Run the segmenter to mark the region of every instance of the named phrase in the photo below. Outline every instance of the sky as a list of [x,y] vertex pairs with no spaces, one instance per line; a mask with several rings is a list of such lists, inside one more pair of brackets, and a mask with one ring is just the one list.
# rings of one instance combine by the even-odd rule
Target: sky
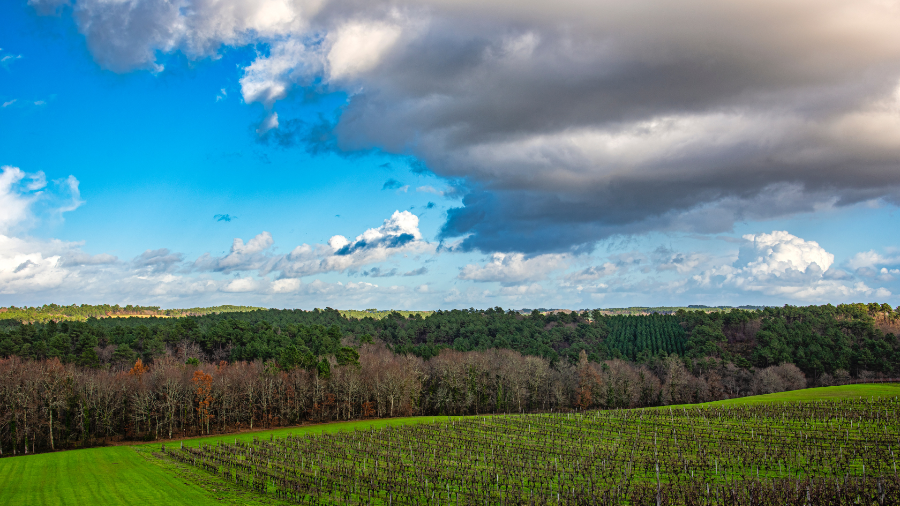
[[638,306],[817,304],[878,301],[900,306],[900,36],[900,2],[893,0],[620,1],[379,0],[10,0],[0,4],[0,306],[95,303],[156,305],[168,308],[229,304],[302,309],[598,308]]

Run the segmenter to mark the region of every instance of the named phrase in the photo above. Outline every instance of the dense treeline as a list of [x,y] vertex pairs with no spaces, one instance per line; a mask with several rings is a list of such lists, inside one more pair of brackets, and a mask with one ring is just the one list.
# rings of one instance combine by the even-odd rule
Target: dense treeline
[[843,382],[853,377],[898,377],[900,346],[895,331],[899,313],[882,304],[851,304],[720,312],[680,311],[673,315],[607,316],[599,312],[524,315],[503,309],[438,311],[429,315],[392,313],[382,318],[347,318],[335,310],[262,310],[181,318],[101,319],[23,324],[6,320],[0,330],[0,448],[3,452],[63,448],[90,444],[110,438],[155,438],[313,421],[420,414],[463,414],[631,407],[697,402]]
[[336,310],[261,310],[212,314],[183,318],[114,318],[26,324],[6,320],[0,330],[0,357],[16,356],[38,360],[51,358],[88,367],[129,367],[139,357],[146,363],[177,352],[182,359],[229,361],[276,360],[289,365],[318,361],[342,348],[379,340],[399,354],[409,353],[428,360],[444,349],[475,351],[499,348],[544,358],[554,365],[561,363],[575,364],[582,350],[593,363],[618,358],[646,364],[674,353],[688,360],[688,368],[710,356],[745,368],[794,363],[813,380],[823,375],[873,373],[893,374],[900,372],[899,313],[885,304],[851,304],[801,307],[789,306],[752,311],[733,309],[727,312],[679,311],[674,315],[605,315],[600,311],[525,315],[500,309],[437,311],[423,317],[422,313],[391,313],[382,317],[347,318]]
[[583,352],[578,363],[554,365],[542,358],[499,349],[468,352],[445,350],[429,360],[390,351],[383,343],[361,345],[350,357],[330,356],[318,364],[287,369],[274,361],[184,362],[171,356],[158,357],[149,367],[139,360],[128,370],[86,368],[51,360],[0,359],[0,452],[4,455],[87,446],[120,439],[157,439],[322,421],[412,415],[447,415],[619,408],[689,403],[805,387],[804,375],[791,364],[750,371],[714,360],[699,375],[691,374],[675,354],[648,366],[616,360],[593,364]]
[[677,316],[688,334],[686,357],[716,356],[744,367],[763,367],[783,363],[793,363],[812,379],[828,376],[851,374],[855,376],[876,373],[895,375],[900,372],[900,344],[897,334],[900,329],[900,306],[895,311],[887,304],[870,303],[795,307],[768,308],[755,312],[733,310],[727,313],[679,312]]

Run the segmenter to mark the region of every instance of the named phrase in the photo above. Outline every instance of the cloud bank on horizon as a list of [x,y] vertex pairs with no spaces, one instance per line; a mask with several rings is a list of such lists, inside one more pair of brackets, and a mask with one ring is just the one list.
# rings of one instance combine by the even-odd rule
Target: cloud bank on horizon
[[[149,72],[164,75],[166,56],[180,54],[192,60],[215,60],[233,48],[252,47],[258,52],[236,79],[244,103],[265,110],[254,134],[281,144],[348,156],[376,152],[411,159],[452,187],[449,191],[418,185],[418,191],[460,200],[450,206],[433,240],[423,238],[416,215],[402,210],[351,240],[337,234],[325,244],[290,246],[290,253],[275,253],[275,238],[266,231],[247,240],[235,238],[227,255],[202,254],[191,260],[167,249],[150,249],[132,261],[109,260],[79,267],[84,273],[125,269],[146,274],[140,283],[181,283],[186,293],[231,292],[285,295],[312,288],[300,279],[336,273],[382,279],[416,270],[380,264],[402,258],[465,257],[434,305],[538,300],[560,294],[585,304],[662,290],[678,298],[703,291],[800,301],[893,296],[900,258],[891,246],[859,252],[840,262],[818,243],[760,223],[864,205],[894,208],[900,197],[900,2],[877,0],[811,0],[739,2],[582,1],[536,2],[413,0],[177,0],[173,1],[27,0],[38,14],[70,14],[97,65],[116,73]],[[55,248],[5,236],[7,252],[28,251],[5,263],[3,294],[27,289],[27,273],[45,266],[35,291],[76,272],[65,264],[79,245],[58,243]],[[746,222],[759,223],[755,233],[733,238],[732,249],[717,252],[660,247],[604,254],[597,247],[604,241],[658,234],[727,235]],[[338,115],[314,122],[288,116],[282,105],[296,95],[321,96],[345,93]],[[338,295],[350,285],[367,296],[389,298],[405,291],[410,301],[422,300],[422,286],[385,288],[366,283],[340,284],[315,281]],[[11,204],[0,225],[25,223],[35,190],[0,186]],[[405,193],[410,186],[391,176],[381,188]],[[3,178],[23,180],[22,170],[9,168]]]

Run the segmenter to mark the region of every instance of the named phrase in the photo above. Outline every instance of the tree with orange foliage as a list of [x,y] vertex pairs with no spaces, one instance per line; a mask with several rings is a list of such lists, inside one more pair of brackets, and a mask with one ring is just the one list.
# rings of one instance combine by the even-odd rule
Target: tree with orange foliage
[[149,367],[144,365],[141,359],[138,358],[133,367],[128,374],[132,376],[136,376],[139,380],[139,382],[142,382],[142,377],[145,373],[149,371]]
[[213,416],[210,412],[209,407],[213,400],[212,393],[212,376],[200,370],[196,370],[193,375],[192,381],[197,387],[196,394],[198,401],[198,406],[197,410],[199,422],[202,431],[204,424],[208,435],[210,433],[209,424]]

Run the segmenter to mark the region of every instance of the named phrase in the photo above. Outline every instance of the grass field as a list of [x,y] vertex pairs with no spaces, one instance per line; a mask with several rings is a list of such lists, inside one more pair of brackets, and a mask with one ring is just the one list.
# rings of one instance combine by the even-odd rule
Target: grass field
[[0,459],[0,503],[7,505],[31,506],[46,505],[156,505],[189,504],[196,506],[222,503],[212,499],[201,489],[194,484],[185,482],[163,468],[151,463],[131,447],[106,447]]
[[[160,442],[139,445],[84,449],[0,459],[0,505],[35,506],[42,505],[156,505],[189,504],[193,506],[232,504],[270,504],[268,500],[240,490],[236,487],[193,470],[152,457],[160,448]],[[247,432],[231,435],[184,439],[184,446],[195,447],[203,443],[251,441],[255,438],[283,437],[289,435],[318,434],[402,425],[435,422],[435,417],[400,418],[331,423],[281,429]],[[169,448],[179,446],[181,442],[167,442]]]
[[[210,504],[266,504],[281,503],[270,496],[263,496],[248,492],[209,473],[166,459],[159,459],[152,455],[160,450],[160,442],[140,445],[87,449],[0,459],[0,505],[24,505],[91,504],[116,505],[143,504],[188,504],[195,506]],[[185,439],[184,446],[197,448],[203,442],[208,444],[243,442],[285,437],[289,434],[297,436],[446,421],[447,417],[413,417],[403,418],[334,423],[221,436]],[[900,396],[900,385],[859,385],[819,388],[716,402],[706,405],[728,407],[780,402],[893,397]],[[180,442],[167,442],[167,448],[179,448]]]
[[677,407],[700,406],[726,406],[747,405],[767,403],[828,400],[864,398],[879,398],[900,396],[900,384],[892,383],[884,384],[866,384],[811,388],[799,390],[754,396],[717,401],[696,405],[685,405]]

